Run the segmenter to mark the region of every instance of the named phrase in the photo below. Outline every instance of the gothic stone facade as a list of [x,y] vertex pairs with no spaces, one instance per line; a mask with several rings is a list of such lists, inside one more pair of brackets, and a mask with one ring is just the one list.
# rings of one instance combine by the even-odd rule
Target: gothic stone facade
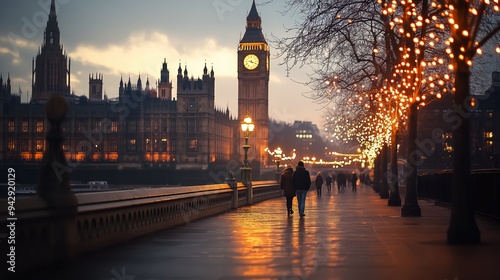
[[[214,87],[215,79],[213,69],[209,74],[205,66],[203,77],[199,79],[188,78],[187,68],[183,76],[179,67],[177,94],[179,99],[155,97],[150,88],[142,89],[140,78],[134,86],[130,81],[125,85],[121,81],[119,91],[121,96],[114,100],[68,96],[69,110],[63,125],[64,140],[64,149],[70,166],[85,163],[115,164],[119,169],[123,167],[164,166],[179,168],[190,168],[205,169],[213,165],[226,165],[238,151],[233,143],[234,127],[238,128],[237,123],[230,115],[229,110],[216,109],[214,103]],[[45,146],[45,137],[48,130],[48,123],[45,117],[45,104],[39,102],[21,103],[18,97],[10,93],[3,93],[0,107],[2,123],[1,137],[3,141],[0,151],[1,162],[36,162],[41,160]]]

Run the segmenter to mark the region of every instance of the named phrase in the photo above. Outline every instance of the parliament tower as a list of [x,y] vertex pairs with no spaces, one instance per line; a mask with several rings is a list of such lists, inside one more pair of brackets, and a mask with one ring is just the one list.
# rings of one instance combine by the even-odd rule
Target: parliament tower
[[[261,25],[261,19],[256,8],[255,1],[253,1],[251,9],[247,17],[246,30],[244,36],[239,42],[238,53],[238,120],[241,124],[246,115],[250,115],[255,123],[255,130],[248,140],[251,147],[249,151],[249,160],[257,160],[262,164],[266,162],[267,154],[264,150],[268,145],[269,113],[268,115],[269,93],[270,57],[269,47],[263,35]],[[240,143],[243,144],[243,139]]]
[[60,34],[55,7],[55,1],[52,0],[47,25],[44,34],[44,41],[40,50],[32,64],[32,103],[44,102],[49,98],[51,94],[56,93],[63,95],[70,95],[70,61],[68,62],[67,52],[63,52],[63,48],[60,43]]

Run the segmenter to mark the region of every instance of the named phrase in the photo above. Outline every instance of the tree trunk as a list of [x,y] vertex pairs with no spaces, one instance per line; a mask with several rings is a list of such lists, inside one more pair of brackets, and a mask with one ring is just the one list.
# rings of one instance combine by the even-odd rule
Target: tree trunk
[[381,177],[380,194],[380,198],[383,199],[387,199],[389,198],[388,185],[388,172],[387,166],[388,162],[387,155],[387,144],[384,144],[382,149],[381,158]]
[[417,150],[417,146],[416,142],[417,138],[417,112],[418,104],[415,102],[410,105],[409,111],[408,126],[408,152],[407,154],[408,158],[407,163],[406,170],[405,174],[408,174],[406,178],[406,184],[405,201],[404,205],[401,210],[401,216],[405,217],[412,216],[421,216],[421,210],[418,204],[417,187],[417,161],[420,160],[420,156]]
[[391,177],[390,184],[390,196],[388,202],[388,206],[401,206],[401,201],[400,197],[398,180],[399,178],[398,172],[397,151],[397,129],[395,124],[392,131],[391,142],[391,166],[390,179]]
[[375,192],[378,193],[380,192],[380,160],[381,156],[380,154],[375,158],[374,165],[374,178],[373,187]]
[[469,67],[463,62],[458,62],[455,84],[456,90],[454,97],[454,103],[455,111],[459,117],[460,123],[457,128],[453,133],[453,169],[452,202],[452,210],[450,223],[447,234],[448,236],[448,243],[453,244],[469,244],[480,243],[480,232],[476,224],[473,206],[472,188],[470,178],[470,137],[469,118],[470,114],[467,110],[467,104],[470,93],[470,74]]

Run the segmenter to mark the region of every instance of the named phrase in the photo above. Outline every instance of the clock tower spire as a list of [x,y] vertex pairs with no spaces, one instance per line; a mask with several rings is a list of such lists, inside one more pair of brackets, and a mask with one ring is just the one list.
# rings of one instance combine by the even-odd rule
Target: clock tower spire
[[[269,113],[268,114],[269,92],[269,77],[270,73],[269,62],[270,56],[269,47],[262,33],[261,18],[257,11],[256,5],[254,0],[249,13],[246,19],[246,30],[244,35],[239,43],[238,52],[238,119],[241,124],[246,115],[250,115],[255,123],[255,130],[249,140],[249,144],[251,148],[249,151],[249,160],[256,160],[263,164],[265,163],[267,156],[265,149],[268,145]],[[243,143],[243,139],[239,142]]]

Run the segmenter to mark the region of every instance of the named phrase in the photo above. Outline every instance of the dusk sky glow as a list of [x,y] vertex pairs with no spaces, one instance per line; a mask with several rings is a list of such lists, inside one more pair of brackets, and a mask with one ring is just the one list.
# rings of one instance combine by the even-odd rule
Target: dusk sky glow
[[[216,106],[224,109],[228,107],[233,116],[237,116],[237,45],[245,30],[246,18],[252,4],[251,0],[218,0],[200,1],[194,0],[172,1],[150,0],[143,1],[95,0],[56,0],[57,17],[61,34],[61,42],[71,61],[71,90],[77,95],[88,95],[88,75],[97,73],[104,74],[104,91],[109,98],[117,97],[120,77],[135,84],[140,73],[143,84],[148,78],[152,88],[157,81],[163,60],[166,59],[176,96],[176,76],[179,63],[188,70],[190,77],[198,78],[202,75],[205,62],[209,70],[213,65],[216,81]],[[298,14],[283,15],[284,8],[282,1],[256,1],[258,11],[262,19],[262,29],[271,48],[271,73],[269,87],[269,114],[271,118],[291,123],[296,120],[311,121],[321,128],[323,117],[321,106],[306,97],[311,89],[295,81],[308,82],[307,67],[294,69],[288,73],[280,58],[276,58],[277,51],[273,47],[272,37],[285,35],[285,27],[291,27],[299,18]],[[51,0],[21,1],[1,1],[3,8],[0,12],[0,71],[5,81],[9,72],[14,94],[21,88],[24,103],[31,94],[31,60],[35,57],[42,42]]]

